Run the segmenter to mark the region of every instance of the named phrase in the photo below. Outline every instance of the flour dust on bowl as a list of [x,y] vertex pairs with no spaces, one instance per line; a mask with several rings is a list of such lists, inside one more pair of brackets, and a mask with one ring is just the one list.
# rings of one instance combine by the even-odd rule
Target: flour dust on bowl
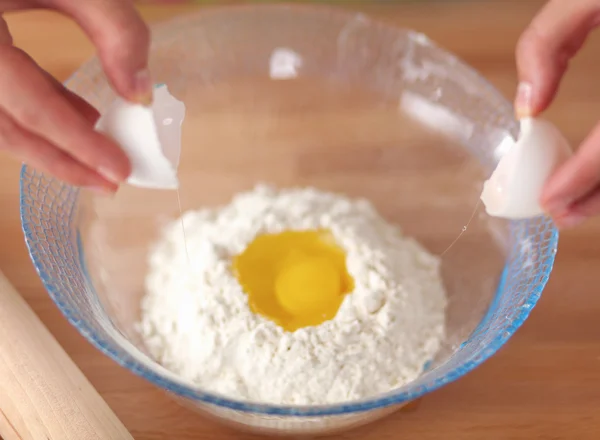
[[[23,228],[32,259],[51,297],[73,325],[107,356],[166,391],[185,405],[237,426],[278,434],[320,434],[370,422],[470,372],[500,348],[524,321],[540,295],[550,273],[557,244],[557,232],[547,218],[507,222],[489,218],[478,203],[482,186],[518,129],[509,104],[476,72],[419,34],[374,22],[365,16],[319,7],[265,5],[208,9],[154,27],[150,70],[186,108],[178,173],[182,218],[176,192],[123,187],[115,198],[102,200],[25,166],[21,178]],[[67,84],[103,112],[115,98],[95,58],[83,66]]]

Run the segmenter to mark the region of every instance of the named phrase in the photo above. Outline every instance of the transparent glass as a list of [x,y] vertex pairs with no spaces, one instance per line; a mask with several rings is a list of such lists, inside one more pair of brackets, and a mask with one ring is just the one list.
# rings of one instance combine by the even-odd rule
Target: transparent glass
[[[323,7],[262,5],[211,9],[154,27],[151,67],[157,81],[165,84],[187,107],[180,166],[181,200],[184,210],[225,203],[237,192],[264,181],[280,186],[307,185],[370,199],[383,215],[442,257],[443,278],[449,295],[446,342],[425,373],[415,381],[376,398],[325,406],[279,406],[241,401],[207,392],[181,380],[150,359],[134,328],[139,316],[148,248],[157,239],[161,226],[180,215],[176,193],[123,187],[114,199],[99,199],[25,166],[21,178],[23,228],[33,261],[52,299],[76,328],[107,356],[166,391],[186,405],[236,425],[272,433],[319,434],[370,422],[469,372],[499,349],[523,322],[538,299],[551,271],[558,239],[557,232],[547,217],[509,223],[488,218],[478,201],[483,182],[497,162],[505,137],[518,134],[509,103],[476,72],[419,34],[374,22],[366,17]],[[115,97],[94,58],[72,77],[67,85],[101,110]]]

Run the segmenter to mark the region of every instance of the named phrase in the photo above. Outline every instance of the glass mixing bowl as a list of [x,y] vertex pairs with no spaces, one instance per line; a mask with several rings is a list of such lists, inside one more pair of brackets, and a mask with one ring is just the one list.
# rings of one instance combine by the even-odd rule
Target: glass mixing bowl
[[[442,271],[449,298],[446,341],[423,375],[413,382],[378,397],[323,406],[281,406],[242,401],[211,393],[183,381],[150,359],[136,331],[148,251],[165,223],[179,216],[177,193],[123,187],[113,199],[97,198],[24,165],[21,178],[21,211],[23,228],[33,262],[50,295],[67,318],[92,344],[119,364],[170,393],[186,405],[237,425],[277,433],[324,433],[372,421],[466,374],[496,352],[526,319],[545,286],[553,264],[559,235],[548,218],[509,222],[488,218],[478,201],[482,185],[506,147],[504,140],[519,133],[509,102],[472,69],[419,34],[372,21],[366,16],[323,7],[267,5],[209,9],[154,26],[151,69],[156,79],[187,105],[180,166],[181,202],[184,210],[226,203],[237,192],[250,189],[260,181],[282,186],[307,185],[369,199],[387,219],[398,224],[442,259]],[[98,59],[92,59],[69,79],[67,86],[103,111],[115,97],[102,73]]]

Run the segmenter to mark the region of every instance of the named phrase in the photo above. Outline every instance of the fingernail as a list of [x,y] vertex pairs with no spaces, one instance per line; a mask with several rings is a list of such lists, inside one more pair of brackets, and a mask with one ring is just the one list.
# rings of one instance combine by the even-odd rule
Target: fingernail
[[150,73],[148,69],[140,70],[135,76],[134,83],[135,96],[134,94],[134,101],[145,106],[151,106],[153,99],[153,86],[152,79]]
[[527,82],[520,82],[517,88],[517,92],[514,105],[515,105],[515,112],[518,118],[522,118],[531,116],[532,112],[532,107],[533,87],[531,83]]
[[578,213],[574,213],[567,216],[561,218],[556,221],[560,228],[570,228],[575,227],[587,220],[587,216]]
[[111,182],[117,184],[119,184],[125,179],[122,177],[116,172],[109,168],[105,167],[99,167],[97,170],[98,174],[99,174],[106,179]]

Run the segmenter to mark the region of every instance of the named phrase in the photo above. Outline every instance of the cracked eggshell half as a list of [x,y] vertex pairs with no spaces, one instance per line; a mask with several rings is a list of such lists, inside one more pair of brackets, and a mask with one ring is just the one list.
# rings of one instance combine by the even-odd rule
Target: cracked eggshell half
[[181,127],[185,114],[185,105],[170,94],[166,85],[160,85],[155,88],[153,103],[151,107],[130,103],[120,98],[115,99],[98,121],[95,128],[115,141],[123,150],[131,161],[132,171],[126,182],[131,185],[144,188],[159,189],[177,189],[179,185],[177,173],[181,148]]
[[536,217],[544,214],[540,201],[544,184],[556,168],[569,158],[572,154],[571,147],[560,131],[551,123],[541,119],[525,118],[520,121],[520,133],[519,137],[503,156],[491,176],[484,184],[481,199],[489,215],[507,219],[522,219]]

